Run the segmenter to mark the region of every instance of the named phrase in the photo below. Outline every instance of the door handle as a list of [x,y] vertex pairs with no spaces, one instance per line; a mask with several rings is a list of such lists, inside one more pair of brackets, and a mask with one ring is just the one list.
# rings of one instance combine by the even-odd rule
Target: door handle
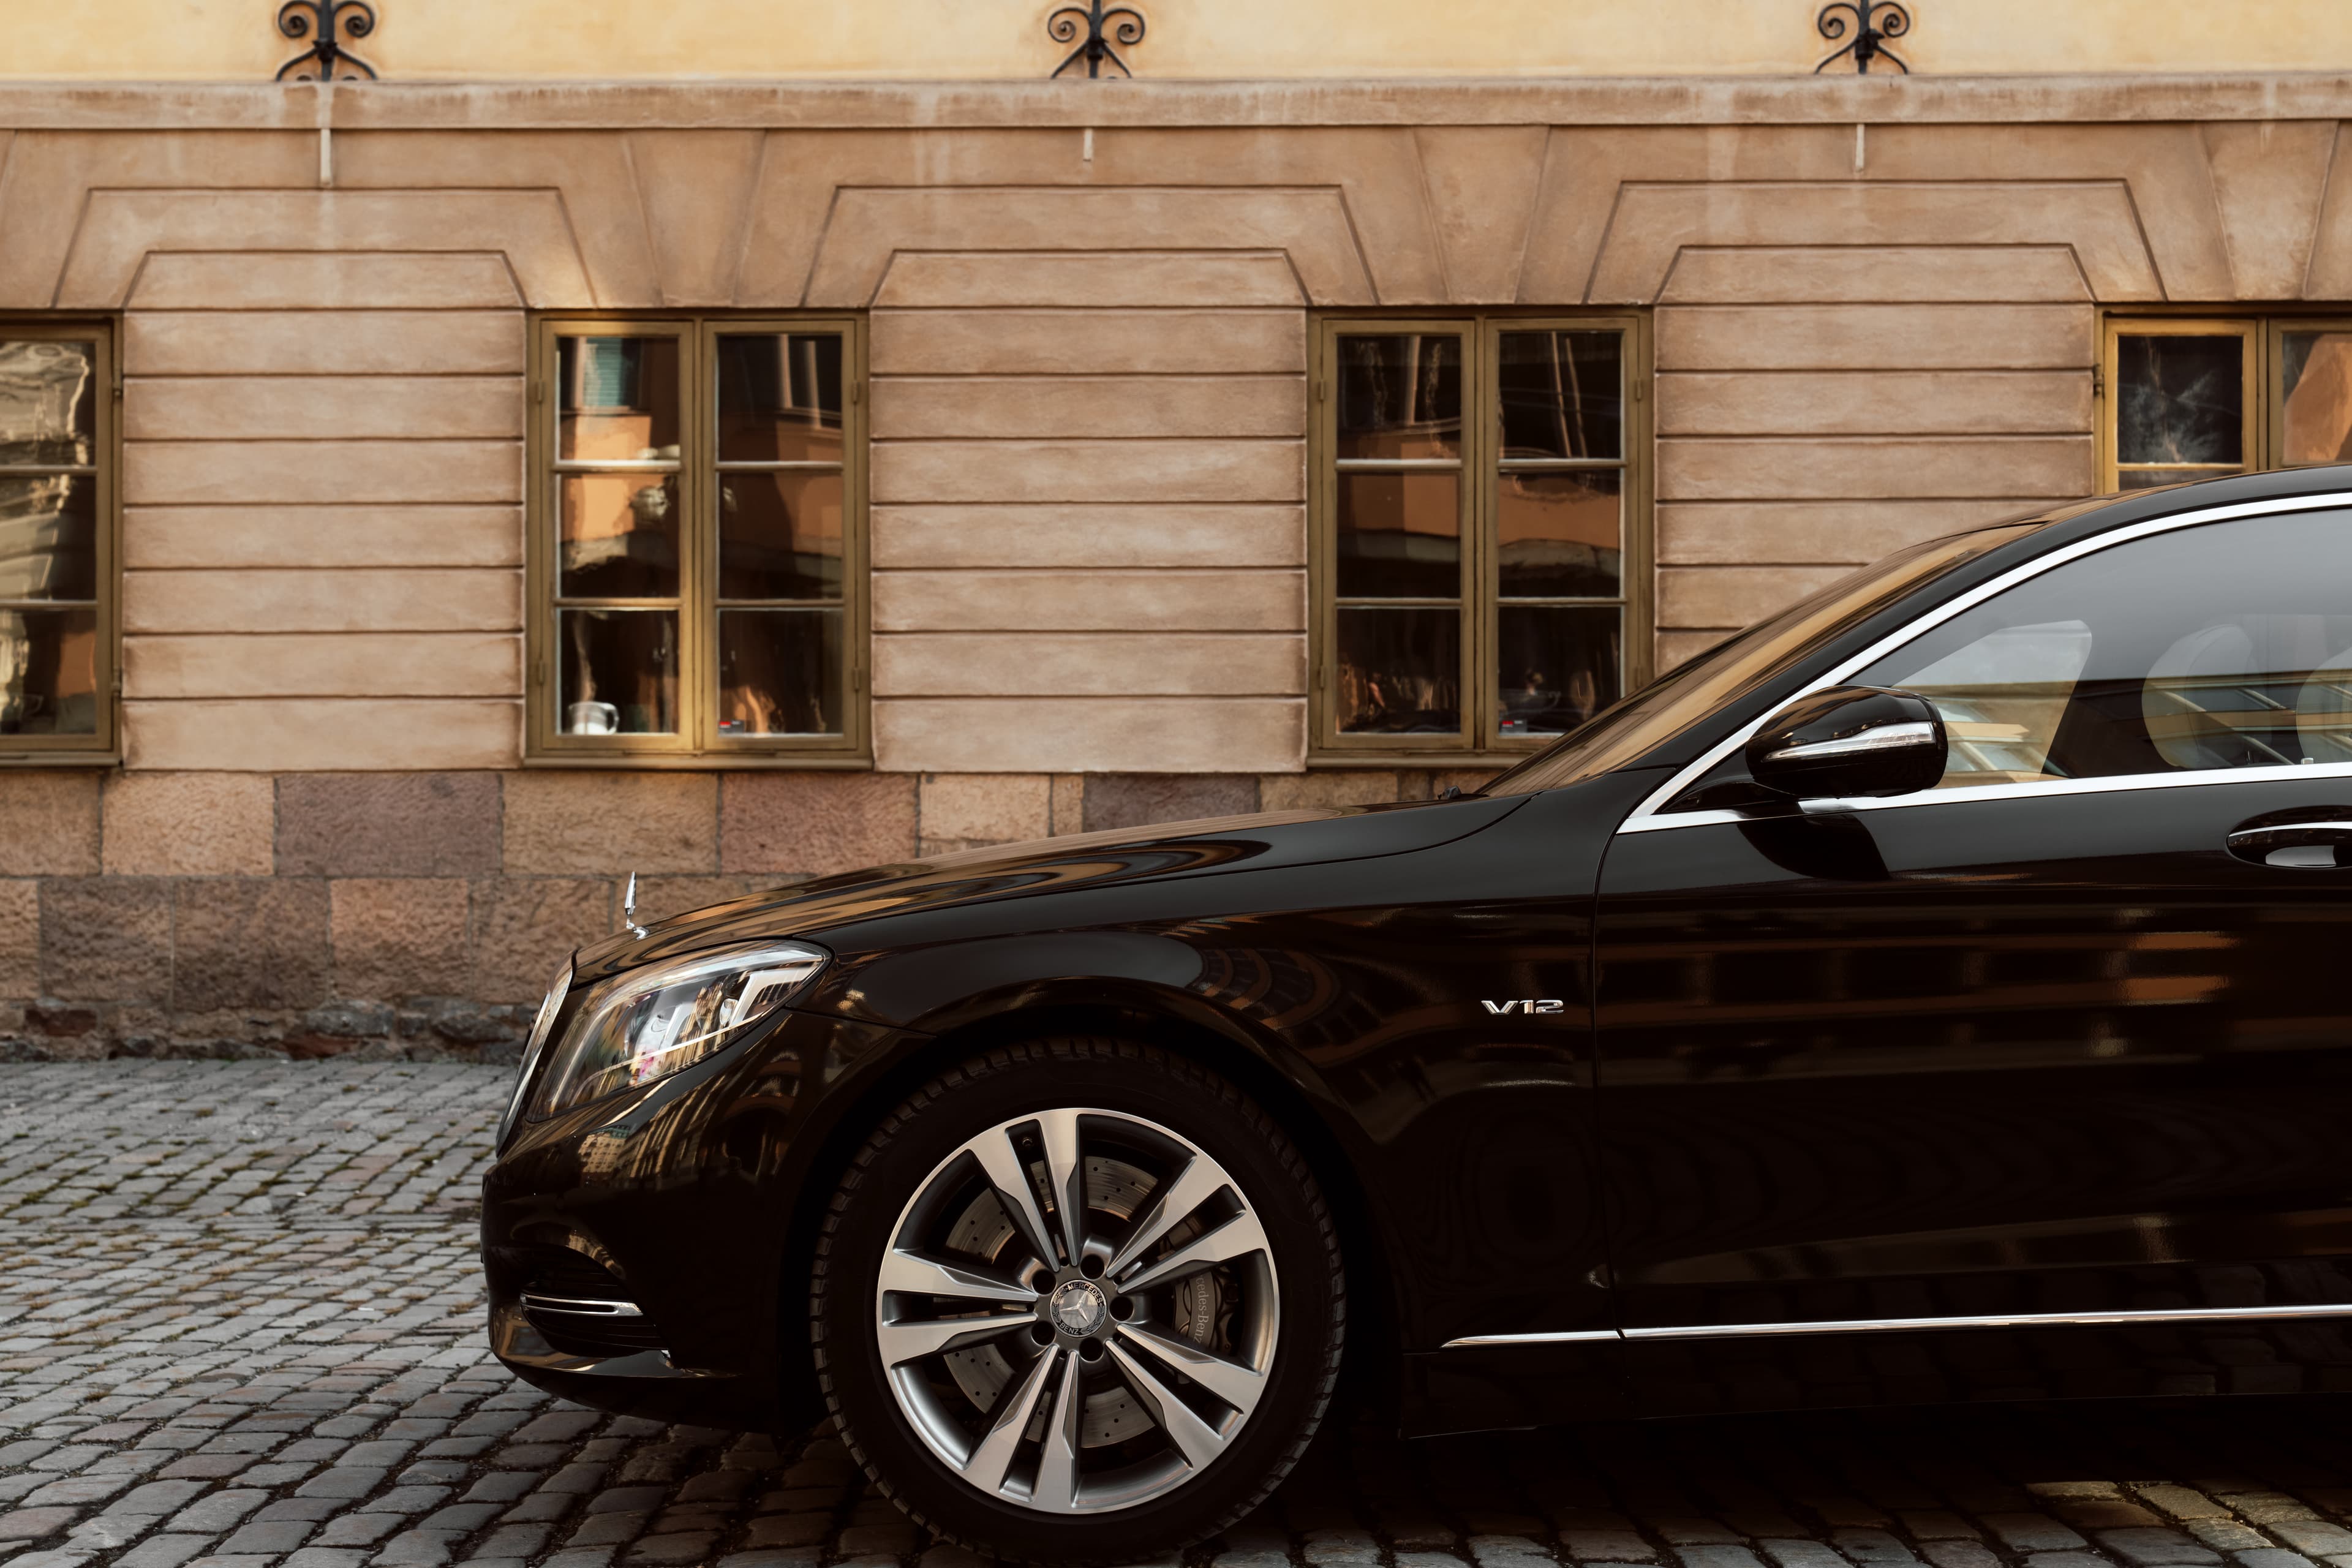
[[2352,815],[2344,819],[2278,823],[2238,828],[2226,835],[2225,842],[2232,855],[2271,866],[2306,868],[2334,868],[2352,863],[2346,858],[2346,846],[2352,846]]

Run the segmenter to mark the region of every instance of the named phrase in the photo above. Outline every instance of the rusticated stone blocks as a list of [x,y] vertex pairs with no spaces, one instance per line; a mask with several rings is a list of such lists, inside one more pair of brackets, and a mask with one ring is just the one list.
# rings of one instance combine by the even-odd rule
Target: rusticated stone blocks
[[0,876],[83,876],[100,871],[100,784],[97,774],[45,770],[0,774]]
[[824,876],[867,866],[912,858],[917,852],[916,778],[906,773],[737,773],[722,778],[719,817],[719,868],[729,873],[781,872]]
[[494,773],[296,773],[278,778],[275,868],[278,874],[380,877],[494,875],[499,865],[499,780]]
[[102,798],[102,870],[109,875],[231,875],[268,877],[273,871],[274,795],[272,780],[266,775],[241,773],[128,773],[108,779]]
[[1260,783],[1253,774],[1111,774],[1089,775],[1085,793],[1085,827],[1089,831],[1251,813],[1261,809]]
[[468,987],[470,957],[468,941],[469,887],[462,879],[344,879],[330,884],[335,994],[361,998],[465,994]]
[[244,1007],[305,1008],[325,1002],[330,996],[330,897],[325,882],[309,878],[202,878],[173,880],[173,1005],[178,1012]]
[[709,872],[717,868],[718,776],[709,773],[527,771],[503,776],[502,867],[509,874],[576,876]]
[[609,934],[617,910],[616,888],[604,879],[484,879],[473,884],[473,956],[471,994],[485,1002],[534,1002],[546,991],[561,963],[574,948]]
[[80,877],[46,879],[40,890],[41,983],[44,994],[76,1000],[169,1004],[173,980],[171,881],[165,879]]

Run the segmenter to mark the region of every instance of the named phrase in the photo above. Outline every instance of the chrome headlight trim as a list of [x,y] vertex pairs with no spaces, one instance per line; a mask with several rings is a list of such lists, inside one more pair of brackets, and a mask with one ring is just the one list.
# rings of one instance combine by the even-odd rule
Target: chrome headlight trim
[[539,1062],[572,986],[576,954],[567,954],[542,1000],[522,1049],[516,1079],[507,1105],[498,1125],[493,1148],[503,1148],[518,1119]]
[[772,940],[741,943],[637,968],[599,983],[584,997],[560,1041],[553,1042],[529,1097],[529,1116],[534,1120],[656,1081],[729,1047],[807,988],[830,960],[828,952],[801,941]]

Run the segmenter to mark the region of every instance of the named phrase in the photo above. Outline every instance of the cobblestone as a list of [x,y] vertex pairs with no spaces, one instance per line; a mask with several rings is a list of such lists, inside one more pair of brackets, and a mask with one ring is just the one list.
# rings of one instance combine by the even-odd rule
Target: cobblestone
[[[577,1410],[516,1382],[483,1349],[473,1226],[478,1181],[506,1072],[468,1064],[116,1061],[0,1068],[0,1568],[344,1568],[451,1563],[480,1568],[983,1568],[970,1553],[931,1542],[866,1487],[831,1433],[739,1435]],[[2158,1405],[2021,1406],[1745,1417],[1402,1443],[1335,1431],[1260,1515],[1163,1568],[2352,1568],[2352,1448],[2336,1402],[2252,1400]]]

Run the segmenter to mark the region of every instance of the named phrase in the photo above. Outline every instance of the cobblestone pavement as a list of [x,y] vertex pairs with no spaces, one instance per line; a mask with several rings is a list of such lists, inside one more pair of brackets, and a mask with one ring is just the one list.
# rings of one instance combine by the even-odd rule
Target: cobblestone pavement
[[[455,1064],[115,1063],[0,1067],[0,1567],[539,1563],[572,1568],[716,1563],[733,1568],[972,1568],[964,1553],[931,1545],[865,1487],[829,1435],[745,1436],[581,1411],[515,1383],[482,1349],[472,1226],[475,1193],[505,1071]],[[1986,1407],[1590,1427],[1414,1444],[1344,1434],[1322,1445],[1259,1519],[1196,1552],[1187,1568],[1534,1568],[1549,1563],[1718,1568],[2352,1568],[2352,1437],[2338,1402],[2224,1401],[2159,1406]]]

